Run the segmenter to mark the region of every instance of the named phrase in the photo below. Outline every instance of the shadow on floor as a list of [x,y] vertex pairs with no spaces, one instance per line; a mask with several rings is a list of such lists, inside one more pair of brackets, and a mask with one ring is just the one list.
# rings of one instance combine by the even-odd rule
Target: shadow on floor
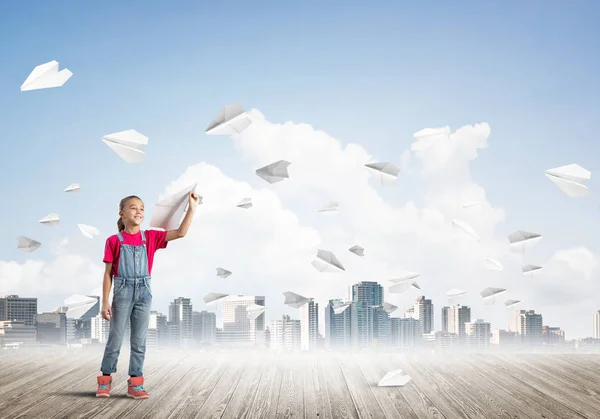
[[[95,391],[66,391],[64,392],[58,392],[50,393],[51,395],[60,396],[66,396],[82,398],[96,398]],[[128,398],[127,394],[111,394],[110,399],[115,399]],[[97,398],[100,399],[102,398]]]

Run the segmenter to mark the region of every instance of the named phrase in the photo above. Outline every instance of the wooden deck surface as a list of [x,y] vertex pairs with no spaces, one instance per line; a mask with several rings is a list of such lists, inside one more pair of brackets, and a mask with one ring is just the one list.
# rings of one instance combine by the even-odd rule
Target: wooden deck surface
[[[600,418],[600,355],[568,354],[532,355],[456,355],[452,356],[385,354],[284,354],[185,352],[181,351],[148,353],[145,368],[145,386],[150,395],[149,400],[134,400],[125,396],[129,353],[122,351],[109,400],[95,398],[96,383],[102,352],[95,349],[69,352],[32,354],[18,353],[0,356],[0,418],[231,418],[391,418],[492,418],[539,419]],[[403,387],[377,387],[378,382],[389,370],[403,368],[414,379]]]

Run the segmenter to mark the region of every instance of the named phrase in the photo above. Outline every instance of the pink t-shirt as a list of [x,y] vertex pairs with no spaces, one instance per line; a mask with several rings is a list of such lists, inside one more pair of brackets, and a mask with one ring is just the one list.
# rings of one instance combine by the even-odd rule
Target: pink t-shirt
[[[151,230],[145,230],[146,245],[148,260],[148,272],[150,276],[155,252],[159,249],[163,249],[167,247],[168,242],[166,240],[167,231]],[[103,263],[113,263],[112,272],[112,276],[118,276],[118,270],[120,250],[120,244],[118,236],[116,234],[107,238],[106,242]],[[131,234],[121,231],[124,240],[124,244],[135,246],[141,246],[142,244],[141,231],[135,234]]]

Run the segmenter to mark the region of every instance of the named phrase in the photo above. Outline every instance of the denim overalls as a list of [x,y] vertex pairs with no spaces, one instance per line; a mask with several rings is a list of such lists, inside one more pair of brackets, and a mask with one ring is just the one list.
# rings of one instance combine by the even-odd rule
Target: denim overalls
[[130,353],[129,376],[143,376],[143,367],[146,349],[146,337],[149,323],[150,311],[152,301],[151,286],[151,278],[148,271],[148,263],[145,234],[141,230],[142,246],[134,246],[125,244],[121,232],[117,233],[120,244],[120,252],[118,268],[118,276],[113,277],[114,286],[113,290],[112,315],[110,322],[109,336],[105,349],[101,367],[102,374],[110,374],[116,372],[117,363],[127,322],[130,318],[131,334],[130,340],[131,346]]

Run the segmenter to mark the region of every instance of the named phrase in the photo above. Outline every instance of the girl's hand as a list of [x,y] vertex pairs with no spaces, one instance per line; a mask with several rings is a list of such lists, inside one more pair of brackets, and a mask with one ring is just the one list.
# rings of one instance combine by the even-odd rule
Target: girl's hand
[[189,207],[192,209],[196,209],[196,208],[199,204],[199,196],[196,194],[192,192],[191,191],[189,198]]
[[103,303],[102,306],[101,312],[102,318],[106,320],[110,320],[112,316],[112,311],[110,305],[106,303]]

